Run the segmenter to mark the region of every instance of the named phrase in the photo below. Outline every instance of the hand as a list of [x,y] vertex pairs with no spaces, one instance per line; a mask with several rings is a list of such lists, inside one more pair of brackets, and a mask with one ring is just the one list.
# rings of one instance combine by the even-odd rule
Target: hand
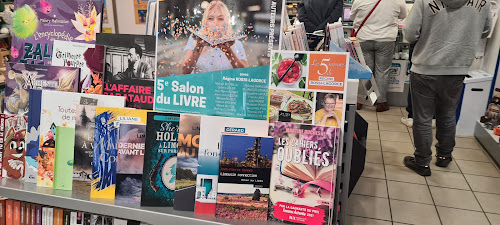
[[223,52],[228,52],[233,45],[234,45],[235,41],[228,41],[230,42],[226,42],[218,45],[216,47],[220,48]]
[[338,119],[338,115],[334,112],[330,112],[332,113],[326,113],[323,118],[329,118]]
[[209,44],[207,42],[200,38],[196,36],[193,38],[195,38],[196,44],[194,50],[200,52],[202,51],[204,47],[209,46]]

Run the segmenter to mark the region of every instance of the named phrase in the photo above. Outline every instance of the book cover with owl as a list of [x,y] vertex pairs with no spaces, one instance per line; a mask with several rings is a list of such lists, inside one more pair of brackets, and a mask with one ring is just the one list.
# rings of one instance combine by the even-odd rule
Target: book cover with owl
[[146,130],[146,149],[144,157],[144,165],[142,181],[142,185],[141,206],[173,206],[174,202],[174,198],[176,174],[178,143],[179,124],[180,118],[179,114],[164,113],[156,112],[149,112]]
[[[39,146],[40,150],[38,158],[39,165],[38,170],[37,185],[44,187],[53,187],[54,165],[54,160],[56,144],[56,139],[57,135],[56,131],[56,127],[60,126],[65,127],[75,128],[76,114],[76,109],[78,104],[83,104],[83,102],[92,102],[98,106],[104,106],[123,107],[125,103],[125,98],[121,96],[98,95],[78,93],[63,93],[56,91],[43,90],[42,93],[41,110],[39,132]],[[65,140],[70,145],[74,146],[74,139],[70,140]],[[75,151],[72,147],[71,149],[63,149],[67,151]]]
[[25,174],[25,166],[26,144],[25,142],[26,130],[28,118],[24,116],[5,116],[4,122],[5,127],[4,144],[3,160],[2,165],[2,177],[7,178],[18,179],[22,179]]
[[145,147],[146,125],[138,124],[120,123],[119,131],[118,150],[116,184],[115,203],[120,204],[139,205],[141,196],[143,167]]
[[11,52],[13,62],[17,62],[29,64],[41,64],[50,65],[55,53],[53,50],[53,40],[60,40],[94,44],[96,35],[101,31],[103,2],[99,0],[16,0],[13,16],[12,32],[13,34]]
[[92,169],[91,194],[90,198],[96,198],[115,199],[117,169],[118,151],[119,129],[121,123],[145,125],[147,121],[147,111],[128,108],[97,107],[96,110],[95,129],[94,138],[94,149]]
[[27,116],[29,109],[29,92],[31,89],[40,90],[53,90],[69,92],[78,92],[79,84],[80,68],[37,65],[33,65],[18,63],[7,63],[6,68],[5,86],[4,113],[10,115],[22,115]]

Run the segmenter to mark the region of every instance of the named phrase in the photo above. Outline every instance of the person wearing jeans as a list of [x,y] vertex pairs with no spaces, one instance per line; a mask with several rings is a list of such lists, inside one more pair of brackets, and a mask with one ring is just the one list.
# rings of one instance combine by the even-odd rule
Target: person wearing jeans
[[354,31],[356,31],[355,35],[359,40],[364,57],[367,65],[372,71],[376,81],[380,94],[377,100],[377,112],[381,112],[389,110],[386,97],[387,91],[389,70],[391,66],[395,47],[395,43],[398,33],[398,19],[402,19],[406,18],[407,14],[406,4],[404,0],[355,0],[352,6],[350,18],[353,22]]
[[491,17],[489,1],[483,1],[475,6],[470,0],[440,0],[439,4],[434,0],[416,0],[403,28],[403,35],[408,42],[415,44],[412,60],[410,79],[410,87],[413,110],[413,130],[415,149],[414,156],[406,156],[403,161],[405,166],[422,176],[431,176],[431,171],[429,165],[432,158],[432,117],[436,115],[436,138],[438,142],[436,146],[437,153],[436,165],[440,167],[447,167],[452,160],[452,153],[455,146],[456,118],[456,113],[463,86],[463,81],[472,63],[479,40],[488,36],[491,30]]

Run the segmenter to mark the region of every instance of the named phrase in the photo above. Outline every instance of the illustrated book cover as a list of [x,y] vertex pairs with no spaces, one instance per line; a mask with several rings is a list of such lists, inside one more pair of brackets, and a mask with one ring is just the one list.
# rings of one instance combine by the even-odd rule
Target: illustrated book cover
[[145,125],[147,120],[147,111],[128,108],[97,107],[96,110],[93,159],[92,169],[91,198],[115,199],[118,151],[119,129],[121,123]]
[[25,159],[26,153],[25,144],[26,130],[28,117],[24,116],[5,116],[4,123],[5,128],[4,143],[4,148],[2,166],[2,178],[22,179],[25,174]]
[[104,78],[104,88],[103,93],[107,95],[125,96],[127,100],[127,107],[142,109],[153,109],[155,73],[155,66],[156,40],[155,36],[119,34],[107,34],[101,33],[97,35],[97,44],[105,46],[106,50]]
[[274,124],[273,136],[275,140],[270,184],[269,217],[270,220],[279,220],[302,224],[330,224],[333,208],[333,201],[335,190],[335,185],[337,162],[337,155],[340,148],[340,141],[341,131],[339,128],[276,122]]
[[[41,110],[39,132],[39,151],[38,160],[39,164],[38,168],[37,185],[44,187],[53,187],[54,162],[56,139],[56,130],[57,126],[75,128],[76,112],[76,106],[86,101],[93,101],[99,106],[112,106],[123,107],[125,99],[119,96],[96,95],[92,94],[76,93],[62,93],[57,91],[43,90],[42,93]],[[72,143],[67,143],[74,146],[74,138]],[[74,149],[70,149],[69,150],[74,151]]]
[[178,138],[178,144],[177,163],[175,184],[174,205],[174,210],[187,211],[194,211],[196,186],[196,179],[198,164],[198,154],[200,139],[200,130],[201,116],[194,116],[181,114],[180,118]]
[[269,195],[269,182],[272,162],[271,157],[272,157],[274,143],[273,138],[246,136],[230,135],[222,135],[221,142],[221,147],[218,190],[215,217],[220,218],[242,219],[255,220],[267,220],[268,203]]
[[176,114],[153,112],[149,112],[146,130],[146,149],[144,157],[144,165],[142,181],[142,189],[141,206],[174,206],[174,198],[176,174],[178,146],[178,140],[180,116]]
[[117,165],[116,186],[115,203],[129,203],[133,205],[140,205],[141,200],[142,180],[144,158],[146,135],[146,125],[138,124],[120,123],[119,132]]
[[5,99],[4,113],[10,115],[27,115],[29,107],[29,90],[33,89],[46,90],[53,90],[71,92],[78,92],[78,88],[80,69],[78,68],[37,65],[33,65],[18,63],[7,63],[6,74]]
[[226,134],[248,136],[267,136],[268,132],[268,122],[260,120],[250,120],[235,118],[203,116],[201,121],[200,134],[203,138],[200,140],[200,144],[198,158],[198,165],[196,187],[195,213],[200,214],[206,214],[215,215],[215,211],[217,196],[217,188],[219,171],[220,141],[222,135]]
[[28,64],[43,64],[50,65],[51,61],[54,56],[53,47],[53,40],[60,40],[85,43],[95,43],[96,33],[100,33],[101,29],[101,25],[103,2],[98,0],[42,0],[38,1],[28,0],[16,0],[14,3],[15,9],[13,13],[12,33],[13,33],[11,53],[13,62],[18,62]]
[[80,76],[79,89],[81,93],[98,94],[103,94],[103,85],[105,48],[102,46],[93,44],[83,43],[55,40],[53,48],[54,54],[52,60],[52,65],[57,66],[77,67],[81,69]]

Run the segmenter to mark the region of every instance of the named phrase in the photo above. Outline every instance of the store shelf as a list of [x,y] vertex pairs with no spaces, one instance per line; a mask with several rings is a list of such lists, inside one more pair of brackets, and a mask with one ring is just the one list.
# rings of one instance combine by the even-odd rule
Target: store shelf
[[492,130],[490,130],[486,129],[483,124],[478,121],[477,120],[474,135],[476,138],[489,153],[496,162],[498,164],[500,164],[500,148],[499,141],[500,137],[496,135],[495,136]]
[[0,180],[0,196],[2,196],[17,200],[79,211],[81,211],[131,220],[135,220],[152,225],[174,225],[181,224],[198,225],[213,224],[258,225],[276,225],[281,223],[269,221],[238,220],[222,219],[217,219],[213,216],[205,215],[196,215],[192,212],[175,211],[170,207],[143,207],[131,205],[115,205],[113,200],[96,199],[92,199],[87,195],[83,195],[70,191],[56,190],[49,188],[36,187],[35,184],[24,183],[18,180],[4,178]]

